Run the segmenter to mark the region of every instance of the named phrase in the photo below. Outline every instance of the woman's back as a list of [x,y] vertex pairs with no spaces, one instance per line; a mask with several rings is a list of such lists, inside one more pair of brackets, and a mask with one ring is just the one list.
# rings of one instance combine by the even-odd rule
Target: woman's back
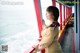
[[46,53],[62,53],[62,50],[60,44],[59,45],[57,38],[58,40],[59,31],[58,27],[49,27],[45,29],[42,31],[42,39],[40,43],[40,44],[44,44],[46,46],[45,51],[46,49]]

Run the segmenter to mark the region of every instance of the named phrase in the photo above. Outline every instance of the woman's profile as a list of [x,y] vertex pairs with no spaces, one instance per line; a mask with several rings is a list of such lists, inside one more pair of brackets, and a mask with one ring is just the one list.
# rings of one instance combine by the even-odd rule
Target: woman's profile
[[39,50],[45,49],[45,53],[62,53],[62,50],[59,42],[58,41],[59,29],[58,30],[59,25],[58,20],[59,15],[59,11],[57,7],[53,6],[49,6],[46,10],[46,20],[44,20],[46,28],[45,26],[41,33],[42,37],[41,41],[39,42],[38,46],[34,47],[37,48]]

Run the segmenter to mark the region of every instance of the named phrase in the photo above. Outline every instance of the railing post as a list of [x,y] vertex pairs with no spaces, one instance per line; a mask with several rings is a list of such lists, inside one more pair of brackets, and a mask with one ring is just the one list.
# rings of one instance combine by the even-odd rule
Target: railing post
[[42,19],[41,21],[42,16],[41,9],[41,5],[39,0],[34,0],[34,4],[36,13],[37,21],[39,30],[40,38],[43,36],[41,36],[42,26]]
[[56,0],[52,0],[52,5],[55,6],[56,6]]
[[64,7],[64,26],[65,24],[65,5]]
[[60,30],[62,30],[62,4],[58,4],[60,5]]

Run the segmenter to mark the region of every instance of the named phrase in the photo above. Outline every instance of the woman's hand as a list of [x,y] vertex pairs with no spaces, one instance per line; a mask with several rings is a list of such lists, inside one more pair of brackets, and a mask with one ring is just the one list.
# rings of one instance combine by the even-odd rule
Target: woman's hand
[[43,50],[45,48],[41,45],[39,45],[38,48],[38,50]]
[[32,47],[36,49],[38,49],[38,45],[33,45]]

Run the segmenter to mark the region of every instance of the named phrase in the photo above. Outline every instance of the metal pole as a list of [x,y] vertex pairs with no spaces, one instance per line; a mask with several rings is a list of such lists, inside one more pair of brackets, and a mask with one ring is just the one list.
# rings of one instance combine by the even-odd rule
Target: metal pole
[[[80,38],[80,4],[76,3],[74,5],[75,10],[74,17],[74,26],[75,38],[74,37],[75,41],[76,53],[80,53],[80,40],[79,42]],[[73,0],[76,2],[80,2],[79,0]]]

